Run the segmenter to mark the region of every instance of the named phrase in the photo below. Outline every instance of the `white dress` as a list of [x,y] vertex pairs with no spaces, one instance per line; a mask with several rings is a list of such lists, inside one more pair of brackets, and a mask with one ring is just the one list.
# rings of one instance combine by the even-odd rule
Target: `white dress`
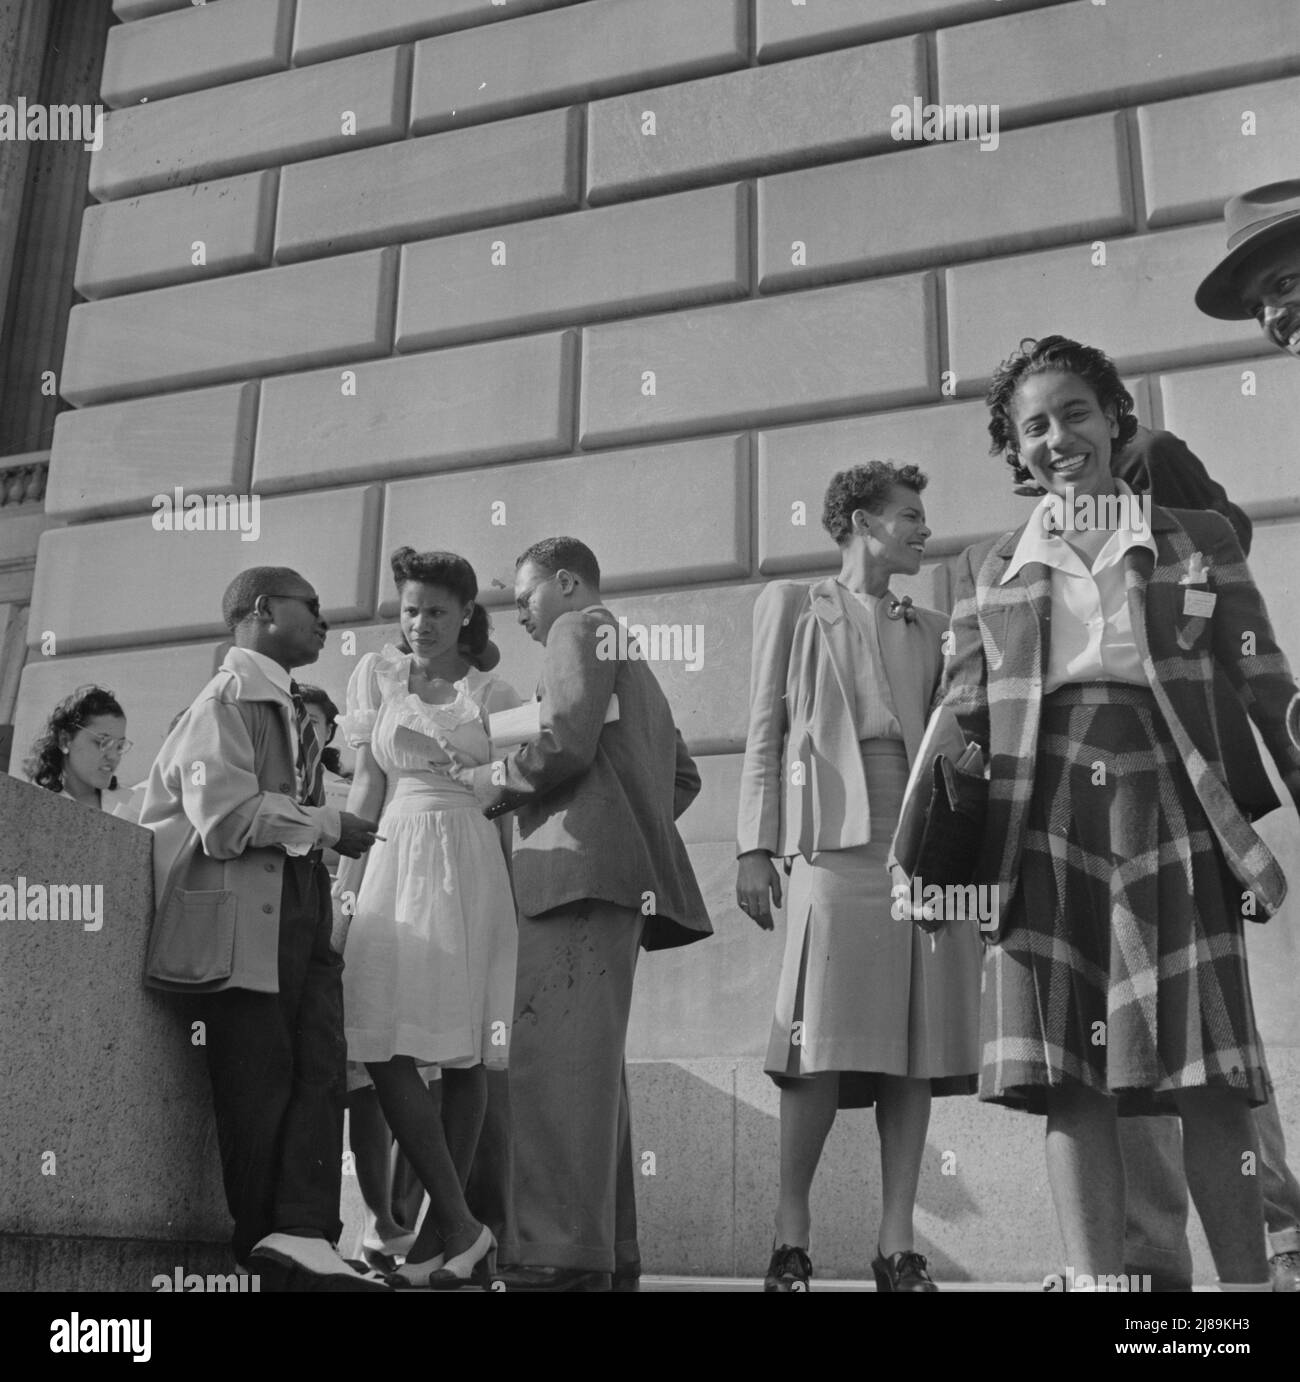
[[346,713],[338,720],[349,745],[367,744],[388,781],[378,833],[386,837],[371,848],[347,941],[343,984],[348,1060],[380,1063],[400,1054],[440,1066],[505,1068],[514,998],[518,920],[498,827],[487,821],[471,791],[437,768],[439,763],[484,764],[491,756],[484,715],[519,704],[519,696],[499,678],[472,669],[455,686],[456,698],[445,705],[428,705],[408,689],[411,658],[391,645],[362,658],[349,682]]

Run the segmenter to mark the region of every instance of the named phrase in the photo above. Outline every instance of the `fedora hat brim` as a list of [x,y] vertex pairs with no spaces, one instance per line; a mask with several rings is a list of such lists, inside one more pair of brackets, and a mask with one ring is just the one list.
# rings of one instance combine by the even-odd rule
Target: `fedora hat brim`
[[1238,284],[1238,275],[1243,264],[1276,240],[1292,237],[1300,241],[1300,209],[1278,217],[1274,222],[1261,226],[1230,251],[1200,284],[1195,294],[1195,303],[1203,313],[1221,320],[1249,320],[1254,316],[1243,301]]

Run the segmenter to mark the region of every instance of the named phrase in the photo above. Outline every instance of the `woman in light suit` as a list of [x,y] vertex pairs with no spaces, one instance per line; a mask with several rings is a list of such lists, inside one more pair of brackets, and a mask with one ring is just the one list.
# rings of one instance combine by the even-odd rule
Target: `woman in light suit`
[[1259,1180],[1242,1161],[1257,1150],[1249,1106],[1266,1101],[1266,1073],[1251,1008],[1243,920],[1263,921],[1282,902],[1286,879],[1250,821],[1271,805],[1255,795],[1262,770],[1246,717],[1247,706],[1293,797],[1300,801],[1300,757],[1285,725],[1295,686],[1233,531],[1219,514],[1144,506],[1111,471],[1111,454],[1133,435],[1132,398],[1102,352],[1053,335],[1025,343],[996,373],[988,395],[994,454],[1002,454],[1019,482],[1036,481],[1045,495],[1026,525],[964,552],[957,572],[944,705],[987,753],[991,779],[979,877],[998,886],[999,912],[985,964],[980,1098],[1046,1116],[1047,1169],[1070,1268],[1077,1274],[1114,1277],[1122,1273],[1125,1187],[1116,1115],[1176,1111],[1182,1118],[1187,1178],[1223,1283],[1268,1289]]
[[825,496],[823,524],[840,549],[840,574],[811,584],[771,582],[755,605],[750,719],[738,812],[738,904],[765,930],[783,891],[774,859],[791,859],[785,951],[766,1068],[781,1090],[781,1183],[774,1250],[764,1289],[771,1291],[806,1290],[811,1272],[809,1195],[820,1154],[838,1108],[875,1106],[881,1145],[882,1214],[873,1271],[880,1290],[935,1291],[924,1257],[914,1251],[912,1217],[932,1095],[974,1092],[980,948],[970,928],[944,927],[933,942],[892,914],[887,857],[907,777],[942,670],[945,616],[894,598],[889,580],[918,573],[929,533],[921,496],[927,480],[916,466],[877,461],[836,474]]

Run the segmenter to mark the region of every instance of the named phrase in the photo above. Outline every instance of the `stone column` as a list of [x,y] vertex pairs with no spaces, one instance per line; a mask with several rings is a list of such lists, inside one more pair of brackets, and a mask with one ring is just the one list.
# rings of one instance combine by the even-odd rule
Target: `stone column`
[[[0,9],[0,95],[6,103],[16,104],[18,96],[23,95],[31,102],[38,99],[47,36],[54,7],[45,0],[8,0]],[[7,299],[24,200],[24,192],[32,145],[23,140],[2,140],[0,144],[0,304]]]
[[[0,456],[49,448],[59,401],[53,389],[43,389],[45,371],[60,371],[70,309],[74,300],[73,281],[83,211],[86,204],[90,154],[80,142],[50,141],[22,146],[27,151],[21,215],[17,229],[0,352]],[[37,82],[1,88],[43,103],[92,105],[97,101],[111,8],[100,0],[66,0],[54,7],[45,0],[27,0],[17,8],[44,16],[44,63]],[[7,186],[0,181],[0,200],[8,205]]]

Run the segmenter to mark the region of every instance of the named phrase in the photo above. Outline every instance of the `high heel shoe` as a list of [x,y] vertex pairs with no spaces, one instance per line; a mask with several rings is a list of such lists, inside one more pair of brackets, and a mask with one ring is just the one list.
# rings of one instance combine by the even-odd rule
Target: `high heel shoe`
[[432,1277],[442,1270],[445,1260],[445,1253],[439,1253],[434,1257],[418,1264],[404,1263],[393,1271],[389,1277],[390,1284],[397,1289],[425,1289],[430,1286]]
[[768,1293],[807,1292],[812,1271],[812,1265],[806,1249],[786,1244],[775,1246],[764,1283],[764,1291]]
[[497,1243],[491,1231],[485,1226],[470,1249],[447,1260],[441,1270],[432,1274],[427,1283],[431,1290],[450,1290],[472,1283],[488,1289],[490,1279],[497,1274]]
[[871,1264],[878,1292],[935,1292],[939,1289],[927,1272],[928,1264],[925,1256],[913,1251],[900,1251],[885,1258],[878,1248],[877,1256]]

